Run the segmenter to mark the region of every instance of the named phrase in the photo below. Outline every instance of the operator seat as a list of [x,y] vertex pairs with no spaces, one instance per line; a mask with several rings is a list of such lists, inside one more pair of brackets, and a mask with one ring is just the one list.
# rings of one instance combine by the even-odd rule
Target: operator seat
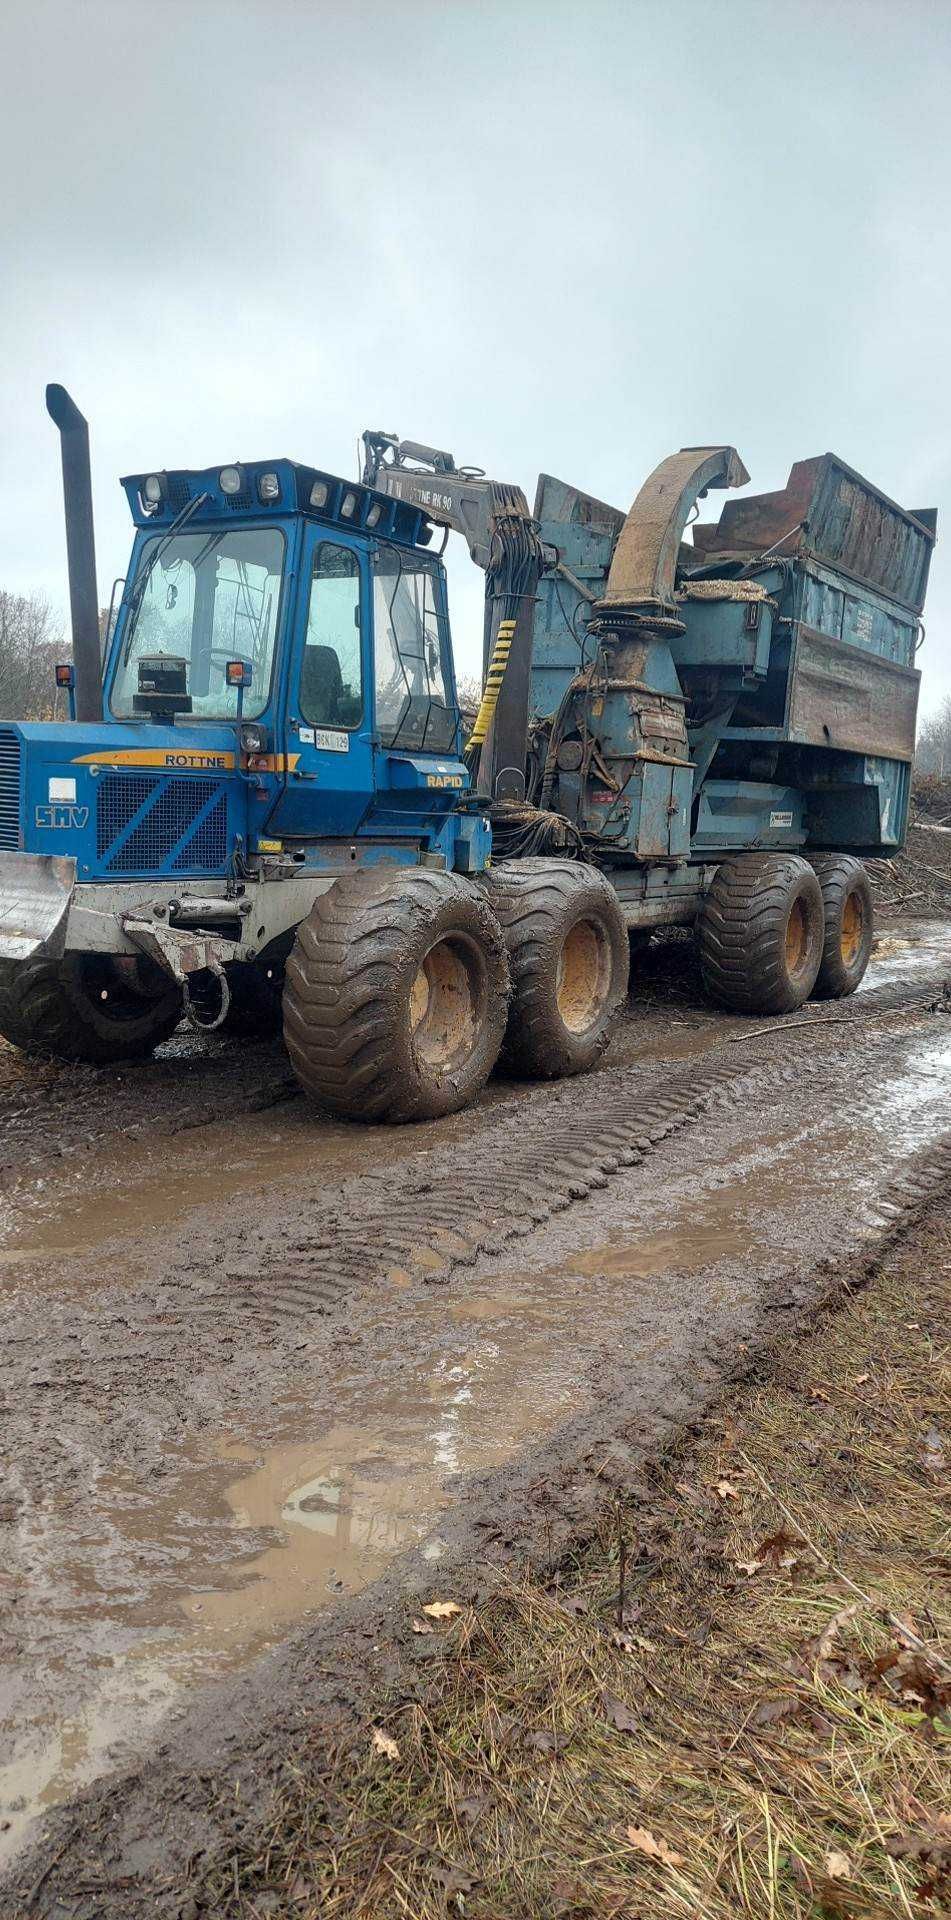
[[317,644],[306,644],[304,651],[300,690],[302,719],[309,725],[324,726],[338,724],[341,718],[340,705],[343,693],[343,682],[339,658],[333,647]]

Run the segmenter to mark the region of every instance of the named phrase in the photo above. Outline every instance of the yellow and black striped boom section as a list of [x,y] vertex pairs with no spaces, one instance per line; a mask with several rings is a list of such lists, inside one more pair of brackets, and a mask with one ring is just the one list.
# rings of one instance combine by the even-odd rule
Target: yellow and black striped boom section
[[516,626],[515,618],[505,618],[500,621],[497,635],[486,678],[479,710],[465,749],[466,760],[473,759],[481,751],[497,705],[508,662]]

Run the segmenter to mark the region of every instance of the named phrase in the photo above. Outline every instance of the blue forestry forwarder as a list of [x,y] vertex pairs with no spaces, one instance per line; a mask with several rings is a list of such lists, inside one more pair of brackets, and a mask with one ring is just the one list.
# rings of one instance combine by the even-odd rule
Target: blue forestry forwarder
[[[460,1108],[481,1089],[501,1052],[523,1074],[583,1072],[601,1056],[628,986],[629,934],[696,924],[706,987],[726,1006],[763,1014],[855,990],[870,958],[873,907],[861,858],[900,850],[906,829],[919,676],[914,664],[936,516],[902,511],[831,454],[795,464],[784,491],[727,504],[717,523],[686,525],[708,489],[740,487],[749,479],[733,448],[685,449],[660,464],[625,515],[545,475],[534,503],[434,449],[371,432],[360,484],[282,459],[137,475],[124,482],[136,530],[129,572],[101,654],[86,423],[62,387],[48,388],[47,406],[61,430],[75,663],[56,670],[70,697],[70,721],[0,727],[0,1033],[25,1050],[96,1062],[141,1057],[170,1035],[184,1012],[209,1027],[282,1002],[287,1049],[301,1085],[334,1112],[366,1120],[422,1120]],[[454,680],[443,564],[429,549],[436,528],[460,530],[486,576],[485,691],[474,729],[464,744]]]

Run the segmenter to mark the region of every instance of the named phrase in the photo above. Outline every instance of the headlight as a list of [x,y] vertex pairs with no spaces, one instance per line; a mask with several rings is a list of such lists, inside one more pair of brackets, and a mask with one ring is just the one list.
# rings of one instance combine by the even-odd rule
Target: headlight
[[219,485],[222,492],[228,496],[233,496],[238,494],[242,491],[243,485],[241,470],[235,466],[229,466],[222,469],[219,474]]
[[166,475],[149,475],[145,480],[140,490],[140,500],[144,511],[148,514],[153,514],[161,508],[167,496],[167,486]]
[[357,504],[357,495],[352,491],[348,490],[344,495],[340,509],[341,516],[346,518],[353,517]]
[[243,723],[240,729],[240,745],[243,752],[250,755],[262,755],[267,753],[268,747],[268,734],[265,726],[255,723]]
[[326,505],[329,495],[328,484],[318,479],[313,485],[310,494],[310,505],[316,508],[321,508]]
[[259,499],[264,503],[274,502],[280,499],[280,481],[277,473],[269,471],[262,474],[258,477],[257,487]]
[[379,502],[374,502],[370,507],[366,516],[366,523],[367,527],[371,528],[376,526],[380,519],[383,505]]

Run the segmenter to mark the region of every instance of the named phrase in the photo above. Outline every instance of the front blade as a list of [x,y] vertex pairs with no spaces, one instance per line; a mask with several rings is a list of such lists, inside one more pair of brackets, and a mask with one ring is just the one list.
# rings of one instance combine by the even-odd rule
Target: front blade
[[0,959],[20,961],[42,954],[51,958],[60,958],[64,951],[69,910],[76,879],[76,861],[73,857],[13,852],[0,853]]

